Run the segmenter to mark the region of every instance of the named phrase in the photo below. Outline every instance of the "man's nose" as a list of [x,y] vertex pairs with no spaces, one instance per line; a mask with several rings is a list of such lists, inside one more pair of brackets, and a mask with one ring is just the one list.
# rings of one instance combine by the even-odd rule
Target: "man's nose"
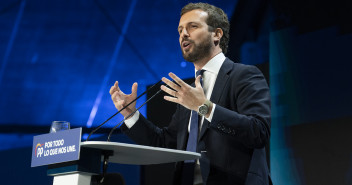
[[189,37],[189,34],[186,28],[183,28],[183,29],[180,36],[182,38]]

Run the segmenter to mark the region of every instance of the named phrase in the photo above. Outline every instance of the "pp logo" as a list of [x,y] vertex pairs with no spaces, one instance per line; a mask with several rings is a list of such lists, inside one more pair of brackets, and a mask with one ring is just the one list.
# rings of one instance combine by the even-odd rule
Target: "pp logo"
[[45,144],[41,144],[39,142],[36,146],[35,150],[35,154],[38,159],[38,156],[41,157],[43,153],[43,149],[44,150],[42,146]]

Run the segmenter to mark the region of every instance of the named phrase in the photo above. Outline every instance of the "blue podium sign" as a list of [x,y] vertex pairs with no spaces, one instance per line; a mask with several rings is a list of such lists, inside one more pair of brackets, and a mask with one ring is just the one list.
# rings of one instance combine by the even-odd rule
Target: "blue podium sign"
[[75,128],[77,129],[66,130],[53,133],[34,136],[33,141],[32,156],[31,167],[33,167],[45,165],[58,163],[70,161],[77,160],[79,159],[80,147],[82,128]]

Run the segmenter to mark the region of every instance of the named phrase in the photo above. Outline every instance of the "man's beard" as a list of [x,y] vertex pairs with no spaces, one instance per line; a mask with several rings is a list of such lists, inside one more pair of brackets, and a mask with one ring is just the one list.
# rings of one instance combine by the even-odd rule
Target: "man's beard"
[[197,45],[195,43],[193,40],[188,40],[193,46],[193,51],[187,54],[181,49],[182,50],[183,58],[187,61],[194,63],[208,56],[210,53],[212,47],[212,43],[210,35],[209,36],[209,37],[202,42]]

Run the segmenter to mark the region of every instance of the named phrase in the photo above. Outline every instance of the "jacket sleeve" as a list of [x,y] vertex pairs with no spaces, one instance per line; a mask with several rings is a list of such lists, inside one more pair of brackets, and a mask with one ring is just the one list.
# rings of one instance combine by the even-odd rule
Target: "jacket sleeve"
[[180,114],[178,110],[180,106],[177,106],[177,109],[172,118],[171,122],[168,127],[159,128],[154,124],[148,120],[141,114],[138,120],[130,129],[124,124],[121,127],[122,132],[138,144],[143,145],[168,148],[175,149],[177,144],[177,132],[179,120],[178,119]]
[[270,114],[270,92],[266,80],[260,71],[255,66],[246,66],[239,72],[232,75],[228,84],[226,93],[226,101],[216,105],[213,117],[209,127],[218,131],[237,140],[249,148],[263,148],[268,141],[270,136],[270,123],[271,119]]

